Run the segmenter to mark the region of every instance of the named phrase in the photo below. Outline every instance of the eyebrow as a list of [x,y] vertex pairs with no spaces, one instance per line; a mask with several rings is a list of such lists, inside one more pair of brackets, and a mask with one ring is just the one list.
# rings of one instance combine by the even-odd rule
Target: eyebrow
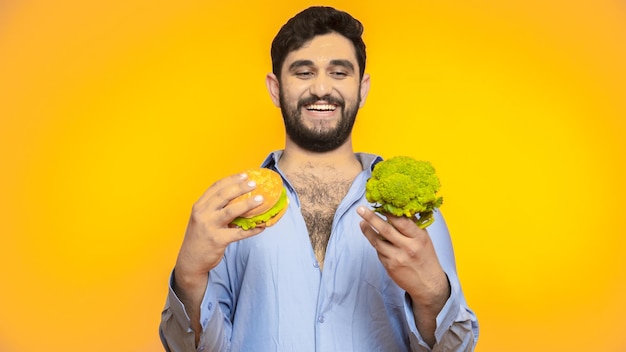
[[354,71],[354,67],[353,63],[348,60],[342,59],[334,59],[336,60],[331,60],[330,63],[333,66],[339,66],[347,68],[351,71]]
[[[330,61],[330,65],[333,66],[339,66],[347,68],[352,71],[354,71],[354,67],[353,63],[348,60],[344,59],[334,59]],[[293,71],[301,67],[308,66],[314,66],[314,65],[313,61],[309,60],[297,60],[292,63],[291,63],[289,67],[289,71]]]
[[292,63],[291,63],[289,67],[289,71],[293,71],[301,67],[309,66],[313,66],[314,65],[312,61],[310,60],[297,60]]

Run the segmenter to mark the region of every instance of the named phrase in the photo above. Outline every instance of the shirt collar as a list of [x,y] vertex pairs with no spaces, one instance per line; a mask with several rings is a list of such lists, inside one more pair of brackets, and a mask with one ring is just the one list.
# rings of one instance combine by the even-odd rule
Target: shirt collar
[[[360,153],[355,153],[356,158],[360,161],[363,170],[371,173],[375,165],[379,162],[383,160],[380,156],[374,154],[364,153],[358,152]],[[283,150],[277,150],[270,153],[266,158],[261,165],[261,167],[273,169],[278,171],[277,165],[279,160],[283,153]]]

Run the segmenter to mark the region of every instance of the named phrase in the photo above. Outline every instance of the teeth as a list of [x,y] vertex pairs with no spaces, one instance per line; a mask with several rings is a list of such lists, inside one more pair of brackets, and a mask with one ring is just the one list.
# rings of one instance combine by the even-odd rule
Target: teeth
[[313,105],[309,105],[305,108],[308,110],[327,111],[333,111],[337,108],[333,105],[329,104],[311,104]]

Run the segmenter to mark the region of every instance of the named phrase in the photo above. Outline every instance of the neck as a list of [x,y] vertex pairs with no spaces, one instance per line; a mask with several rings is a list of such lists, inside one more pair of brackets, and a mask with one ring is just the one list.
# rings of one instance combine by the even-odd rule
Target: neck
[[322,173],[330,167],[336,170],[340,170],[352,174],[360,172],[361,168],[361,164],[356,158],[353,151],[351,140],[349,138],[345,143],[335,150],[321,153],[309,151],[301,148],[291,141],[287,140],[283,154],[279,162],[279,166],[284,172],[289,173],[297,171],[306,168],[310,171]]

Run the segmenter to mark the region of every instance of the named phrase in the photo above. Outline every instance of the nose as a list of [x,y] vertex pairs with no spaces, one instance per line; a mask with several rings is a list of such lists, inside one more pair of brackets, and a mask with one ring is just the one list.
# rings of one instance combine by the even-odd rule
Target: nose
[[310,93],[315,96],[319,97],[323,97],[329,95],[332,90],[332,86],[331,81],[326,75],[320,74],[322,75],[317,75],[311,83],[310,89]]

